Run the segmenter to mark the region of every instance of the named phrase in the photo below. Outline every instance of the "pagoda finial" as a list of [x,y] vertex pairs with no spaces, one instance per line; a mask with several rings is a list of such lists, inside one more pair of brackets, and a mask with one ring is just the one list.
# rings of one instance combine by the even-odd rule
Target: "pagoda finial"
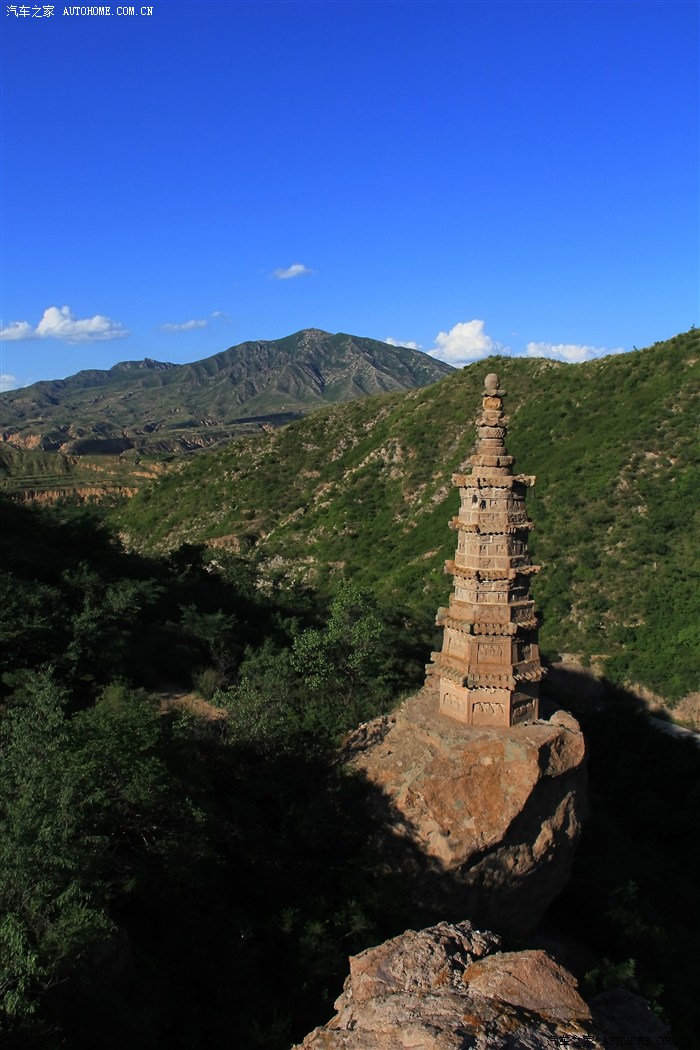
[[499,376],[495,373],[489,373],[485,379],[485,393],[486,393],[492,396],[497,395],[499,389],[500,381]]

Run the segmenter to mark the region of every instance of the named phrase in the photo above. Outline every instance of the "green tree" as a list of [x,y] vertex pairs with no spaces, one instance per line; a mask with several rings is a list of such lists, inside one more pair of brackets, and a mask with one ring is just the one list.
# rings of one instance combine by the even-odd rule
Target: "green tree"
[[29,673],[22,693],[0,721],[0,1007],[8,1020],[32,1014],[42,994],[57,983],[79,984],[88,973],[91,981],[110,954],[108,944],[117,927],[110,915],[110,902],[134,892],[166,859],[193,845],[186,832],[191,814],[181,805],[160,752],[161,721],[145,695],[118,685],[107,688],[94,707],[70,716],[67,712],[68,695],[47,672]]
[[336,733],[361,718],[376,713],[376,703],[385,685],[386,654],[384,625],[378,614],[375,601],[369,593],[350,583],[343,583],[333,599],[325,628],[309,628],[294,639],[290,663],[301,680],[309,698],[305,719],[307,727]]
[[210,699],[216,690],[226,683],[239,659],[240,651],[236,636],[237,619],[235,615],[226,613],[220,609],[213,613],[202,612],[193,603],[181,609],[181,629],[196,638],[205,648],[210,662],[208,666],[199,670],[195,680],[206,699]]
[[257,650],[249,649],[241,666],[237,684],[214,695],[215,702],[228,710],[227,732],[229,743],[244,745],[260,753],[270,753],[292,751],[296,748],[302,720],[300,714],[303,703],[298,676],[292,666],[290,648],[279,649],[269,638]]
[[68,959],[76,960],[89,946],[107,935],[112,927],[100,903],[89,890],[95,853],[94,829],[83,825],[84,808],[76,787],[71,752],[71,725],[64,712],[67,695],[47,674],[33,675],[28,685],[33,702],[15,706],[0,724],[0,746],[2,759],[0,803],[0,1007],[8,1018],[34,1013],[37,994],[55,982]]

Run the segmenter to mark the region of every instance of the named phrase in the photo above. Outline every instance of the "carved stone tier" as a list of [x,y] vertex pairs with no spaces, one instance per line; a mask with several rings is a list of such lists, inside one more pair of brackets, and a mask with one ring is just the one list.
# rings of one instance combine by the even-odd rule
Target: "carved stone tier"
[[447,608],[439,608],[436,623],[443,628],[443,650],[433,653],[426,672],[440,679],[440,712],[471,725],[509,725],[538,716],[537,688],[542,672],[537,641],[537,620],[529,593],[529,579],[541,568],[530,563],[526,540],[532,526],[525,505],[525,489],[536,482],[533,476],[512,474],[513,460],[505,448],[508,419],[502,412],[504,391],[499,388],[498,376],[491,375],[486,378],[482,412],[477,421],[478,442],[470,460],[473,472],[458,471],[451,477],[460,494],[460,509],[449,525],[458,533],[455,558],[447,561],[444,569],[454,577],[454,590]]
[[449,523],[449,527],[456,530],[478,534],[506,534],[504,535],[513,534],[522,530],[531,530],[535,526],[529,521],[516,525],[510,525],[503,527],[497,527],[494,523],[489,525],[478,522],[466,522],[454,517]]
[[518,567],[505,568],[489,567],[475,567],[457,564],[455,560],[447,560],[445,564],[445,571],[452,575],[456,575],[466,578],[473,578],[479,580],[513,580],[518,576],[531,575],[540,571],[541,567],[529,564]]
[[521,474],[517,475],[497,474],[492,482],[490,474],[481,471],[478,473],[471,474],[457,473],[453,474],[451,479],[453,484],[458,487],[480,488],[484,487],[484,483],[488,486],[511,488],[518,483],[527,486],[535,486],[536,476]]
[[447,626],[457,631],[461,631],[468,634],[483,635],[514,635],[520,630],[536,630],[538,624],[535,616],[528,620],[522,619],[500,622],[489,622],[485,620],[473,621],[464,619],[451,615],[448,609],[440,608],[436,617],[436,626]]
[[515,635],[519,630],[535,630],[537,626],[537,621],[534,617],[529,620],[513,620],[505,622],[470,621],[451,615],[449,610],[440,607],[436,619],[436,625],[448,627],[456,631],[460,631],[466,634],[481,635]]
[[438,618],[444,614],[461,623],[470,624],[498,625],[514,624],[528,630],[537,626],[537,620],[534,613],[534,602],[530,599],[507,597],[505,602],[494,603],[482,596],[480,601],[460,601],[453,593],[450,597],[449,607],[438,609]]
[[[476,467],[493,468],[504,468],[513,464],[513,457],[500,454],[495,451],[492,454],[490,450],[488,451],[473,455],[470,459],[471,463]],[[501,443],[494,443],[499,447]]]

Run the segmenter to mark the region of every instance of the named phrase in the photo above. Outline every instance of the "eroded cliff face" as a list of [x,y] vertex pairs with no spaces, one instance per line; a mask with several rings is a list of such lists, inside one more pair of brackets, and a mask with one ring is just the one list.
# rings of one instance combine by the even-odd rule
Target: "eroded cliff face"
[[477,1050],[597,1050],[605,1045],[604,1036],[630,1037],[649,1036],[650,1044],[670,1046],[669,1031],[637,996],[622,992],[623,1002],[606,1000],[600,1008],[583,1000],[572,975],[543,950],[503,952],[496,934],[475,930],[468,921],[452,925],[444,922],[431,928],[407,932],[350,959],[350,973],[335,1007],[337,1013],[325,1026],[314,1029],[295,1050]]
[[27,487],[14,492],[11,497],[21,503],[31,503],[52,505],[62,500],[77,500],[83,502],[93,501],[97,502],[108,496],[130,498],[138,491],[136,487],[120,486],[96,485],[92,486],[79,485],[59,488],[34,489]]
[[426,688],[393,714],[361,726],[347,741],[346,754],[350,767],[363,773],[371,784],[380,789],[387,806],[375,816],[375,832],[381,839],[382,852],[390,868],[404,872],[426,914],[439,918],[467,917],[478,925],[519,936],[535,926],[568,879],[585,805],[585,743],[577,722],[563,711],[548,719],[507,728],[468,727],[438,714],[435,688]]

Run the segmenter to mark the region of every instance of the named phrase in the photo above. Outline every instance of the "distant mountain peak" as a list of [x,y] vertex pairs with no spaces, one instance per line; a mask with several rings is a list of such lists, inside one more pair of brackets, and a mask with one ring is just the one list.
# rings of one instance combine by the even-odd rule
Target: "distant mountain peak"
[[[115,441],[126,447],[158,453],[179,448],[189,449],[227,440],[249,419],[276,425],[320,407],[374,394],[405,391],[429,385],[454,371],[452,367],[416,351],[394,347],[372,339],[308,328],[281,339],[246,341],[202,360],[180,365],[148,358],[119,362],[107,371],[89,370],[59,381],[41,383],[1,395],[5,440],[47,450],[65,449],[76,454],[113,450]],[[85,438],[84,447],[71,442],[70,436],[77,427]]]
[[118,373],[135,370],[141,370],[145,369],[152,370],[165,370],[179,367],[172,363],[158,361],[148,357],[146,357],[139,361],[125,361],[117,363],[109,369],[109,373]]
[[310,327],[312,328],[302,329],[296,334],[300,336],[309,336],[325,338],[329,338],[342,333],[331,333],[321,329]]

